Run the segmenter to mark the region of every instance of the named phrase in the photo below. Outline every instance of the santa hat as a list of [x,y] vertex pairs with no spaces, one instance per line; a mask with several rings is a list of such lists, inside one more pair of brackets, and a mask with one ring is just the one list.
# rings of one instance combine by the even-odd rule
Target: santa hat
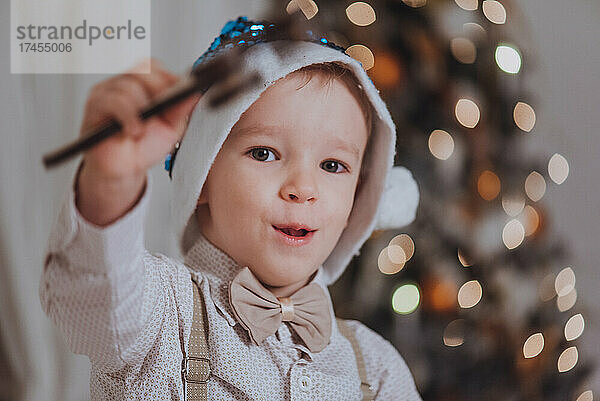
[[346,226],[332,252],[323,264],[323,276],[326,284],[332,284],[342,273],[354,255],[358,254],[361,247],[375,229],[396,229],[409,224],[414,220],[419,200],[419,191],[410,171],[400,166],[393,167],[396,135],[395,126],[388,110],[377,90],[360,63],[345,53],[344,49],[331,43],[325,38],[314,37],[310,40],[302,41],[279,40],[261,43],[260,32],[266,28],[264,23],[255,23],[241,17],[227,23],[219,36],[194,65],[200,64],[231,45],[231,39],[226,46],[223,41],[251,31],[254,43],[243,54],[242,72],[257,71],[261,77],[261,82],[232,99],[224,106],[211,108],[208,103],[213,87],[201,98],[190,118],[187,132],[178,147],[175,160],[171,159],[169,169],[173,179],[172,217],[174,228],[181,250],[185,254],[195,242],[200,232],[195,214],[198,199],[211,166],[230,131],[241,116],[269,86],[290,73],[311,64],[333,62],[342,64],[356,76],[372,107],[373,121],[370,143],[363,158],[364,177],[357,191],[354,204]]

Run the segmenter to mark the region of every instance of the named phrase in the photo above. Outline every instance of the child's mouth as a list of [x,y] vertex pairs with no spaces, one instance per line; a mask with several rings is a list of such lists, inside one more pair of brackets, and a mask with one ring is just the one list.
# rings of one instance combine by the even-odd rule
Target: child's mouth
[[308,243],[314,234],[316,230],[312,230],[305,228],[279,227],[273,225],[272,227],[278,232],[282,235],[282,239],[288,244],[293,245],[302,245]]
[[305,229],[301,229],[297,230],[292,228],[279,228],[274,226],[276,229],[288,235],[296,237],[304,237],[309,231]]

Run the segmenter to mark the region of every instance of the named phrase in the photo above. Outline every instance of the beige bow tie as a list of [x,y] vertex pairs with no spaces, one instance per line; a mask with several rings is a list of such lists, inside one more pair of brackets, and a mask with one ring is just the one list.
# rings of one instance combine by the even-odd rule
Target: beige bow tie
[[244,267],[231,282],[229,288],[229,299],[236,318],[249,333],[253,342],[258,345],[269,336],[275,333],[283,321],[287,321],[294,330],[300,337],[311,352],[319,352],[329,343],[332,329],[330,311],[325,292],[318,284],[312,283],[302,288],[289,297],[278,298],[260,283],[248,267]]

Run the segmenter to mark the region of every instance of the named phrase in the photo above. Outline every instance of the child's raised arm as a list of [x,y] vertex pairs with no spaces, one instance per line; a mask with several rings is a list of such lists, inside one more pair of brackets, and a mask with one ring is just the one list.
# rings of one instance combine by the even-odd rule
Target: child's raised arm
[[185,132],[187,118],[199,98],[193,97],[160,116],[142,122],[136,115],[152,98],[175,83],[177,78],[153,62],[151,74],[126,73],[99,83],[90,92],[81,129],[81,133],[107,118],[116,118],[124,127],[123,132],[104,141],[86,153],[68,192],[50,236],[40,288],[41,306],[63,333],[71,351],[87,355],[95,366],[106,371],[117,372],[125,366],[142,363],[164,323],[167,299],[190,279],[169,258],[152,254],[145,249],[143,228],[152,182],[147,170],[164,157]]
[[177,82],[178,78],[161,67],[157,61],[151,60],[151,74],[138,74],[139,65],[126,73],[101,82],[91,89],[86,105],[81,130],[81,135],[108,118],[115,118],[125,127],[121,133],[98,144],[84,154],[84,165],[78,180],[77,207],[88,221],[100,226],[109,224],[125,214],[135,203],[139,197],[144,184],[146,172],[166,155],[181,138],[186,128],[186,119],[199,99],[199,96],[193,96],[160,115],[143,122],[137,117],[140,110],[159,94]]

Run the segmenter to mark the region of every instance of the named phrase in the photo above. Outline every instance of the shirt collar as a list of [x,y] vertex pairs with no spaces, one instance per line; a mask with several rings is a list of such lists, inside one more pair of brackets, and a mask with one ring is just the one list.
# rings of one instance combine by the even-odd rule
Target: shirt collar
[[[201,272],[203,277],[208,280],[211,294],[210,295],[215,305],[221,312],[230,325],[233,326],[237,323],[230,305],[228,289],[230,283],[236,275],[243,267],[225,252],[210,242],[205,236],[200,233],[197,238],[195,243],[187,252],[184,259],[185,264],[191,269],[193,274]],[[324,289],[328,299],[332,321],[332,337],[333,331],[337,331],[337,326],[329,292],[323,278],[323,267],[320,266],[317,273],[307,285],[313,282],[317,283]],[[312,355],[307,348],[302,350],[306,352],[311,356]]]

